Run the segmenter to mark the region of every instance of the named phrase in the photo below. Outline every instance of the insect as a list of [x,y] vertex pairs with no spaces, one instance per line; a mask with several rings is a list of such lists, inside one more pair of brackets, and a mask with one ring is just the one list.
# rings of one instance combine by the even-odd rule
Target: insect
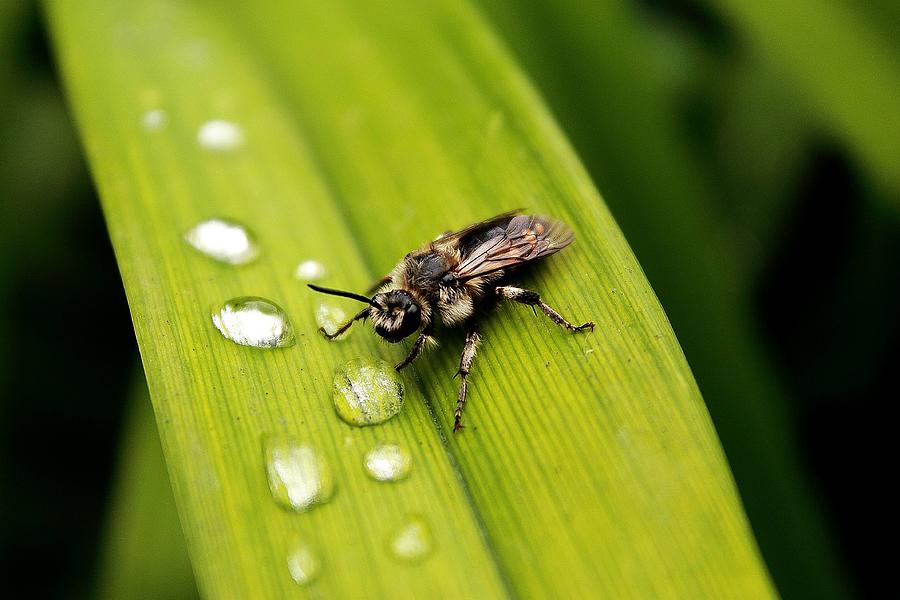
[[466,335],[458,372],[460,387],[455,412],[454,433],[462,428],[461,419],[467,396],[467,379],[478,347],[482,340],[478,319],[504,299],[515,302],[538,308],[555,323],[574,333],[595,328],[591,321],[575,326],[542,300],[537,292],[506,284],[510,275],[524,265],[540,260],[568,246],[574,240],[574,234],[563,222],[546,217],[520,214],[514,210],[454,232],[446,232],[427,245],[410,253],[387,275],[370,287],[371,298],[351,292],[309,285],[314,291],[355,299],[369,305],[330,334],[320,329],[327,339],[334,339],[349,329],[354,322],[371,318],[376,334],[394,344],[419,331],[407,357],[394,368],[399,372],[415,360],[433,339],[435,322],[438,317],[445,326],[464,326]]

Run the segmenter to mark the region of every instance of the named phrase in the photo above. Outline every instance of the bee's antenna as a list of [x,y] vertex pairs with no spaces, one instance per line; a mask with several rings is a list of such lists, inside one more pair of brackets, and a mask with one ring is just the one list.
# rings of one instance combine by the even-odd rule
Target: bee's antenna
[[380,308],[373,300],[365,296],[351,292],[327,288],[308,283],[308,287],[318,292],[338,296],[349,298],[369,304],[376,308]]

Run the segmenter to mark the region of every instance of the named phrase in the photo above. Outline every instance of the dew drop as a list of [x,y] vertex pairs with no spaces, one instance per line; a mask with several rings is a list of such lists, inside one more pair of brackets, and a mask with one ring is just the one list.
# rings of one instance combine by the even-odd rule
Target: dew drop
[[411,466],[411,456],[406,449],[396,444],[379,444],[365,455],[364,464],[369,475],[377,481],[398,481],[408,476]]
[[235,298],[228,301],[211,316],[214,325],[224,337],[240,345],[264,348],[278,348],[292,346],[295,341],[292,325],[284,310],[272,302],[263,298],[247,296]]
[[251,262],[257,258],[259,250],[255,237],[244,225],[227,219],[215,218],[202,221],[186,232],[184,236],[185,241],[198,251],[220,262],[232,265],[242,265]]
[[407,562],[418,562],[429,555],[433,547],[433,543],[430,529],[424,519],[420,517],[414,517],[397,530],[390,542],[391,553],[397,558]]
[[296,543],[287,558],[287,566],[293,580],[300,585],[305,585],[310,583],[316,579],[321,569],[321,564],[319,558],[309,545],[302,541]]
[[[321,328],[329,335],[334,335],[337,331],[339,327],[346,319],[346,315],[343,310],[326,302],[323,302],[318,305],[316,312],[316,323]],[[340,335],[340,340],[350,332]]]
[[356,358],[342,365],[336,370],[333,382],[333,402],[338,415],[348,424],[362,426],[382,423],[399,413],[403,404],[403,384],[398,374],[392,366],[385,361]]
[[143,128],[148,131],[156,131],[164,127],[168,121],[168,117],[166,111],[159,109],[153,109],[144,113],[141,118],[141,123]]
[[235,123],[228,121],[216,119],[205,122],[198,130],[197,135],[197,140],[200,145],[209,150],[222,152],[233,150],[243,145],[244,139],[244,133],[242,128]]
[[300,280],[309,281],[314,281],[323,279],[327,274],[327,268],[321,263],[314,260],[305,260],[298,265],[295,271],[295,278]]
[[279,505],[296,512],[303,512],[315,505],[327,502],[334,493],[334,479],[330,467],[317,450],[310,445],[285,438],[272,438],[264,441],[264,448],[269,486],[273,497]]

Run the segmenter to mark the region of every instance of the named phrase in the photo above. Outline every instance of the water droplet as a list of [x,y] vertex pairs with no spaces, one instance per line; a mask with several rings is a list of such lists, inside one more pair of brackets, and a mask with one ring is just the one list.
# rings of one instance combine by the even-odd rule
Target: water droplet
[[228,151],[233,150],[241,146],[244,141],[244,136],[243,129],[235,123],[218,119],[205,122],[198,130],[197,135],[197,140],[200,145],[207,149],[215,151]]
[[153,109],[144,113],[141,118],[141,123],[144,129],[148,131],[155,131],[160,129],[166,125],[168,118],[166,111],[159,109]]
[[391,540],[390,547],[393,554],[396,558],[409,562],[416,562],[423,559],[429,555],[433,547],[433,543],[430,529],[424,519],[420,517],[413,517],[397,531]]
[[358,358],[347,362],[336,370],[333,385],[333,402],[338,415],[350,425],[363,426],[381,423],[398,414],[403,404],[403,385],[399,375],[391,365],[384,361]]
[[411,466],[411,456],[407,450],[396,444],[379,444],[365,455],[365,467],[370,476],[379,481],[396,481],[404,478],[409,474]]
[[212,315],[212,322],[224,337],[240,345],[264,348],[278,348],[292,346],[295,341],[292,325],[284,310],[270,301],[263,298],[247,296],[235,298],[228,301]]
[[[334,335],[340,326],[346,319],[346,315],[343,310],[326,302],[321,302],[318,306],[316,312],[316,323],[321,328],[329,335]],[[343,333],[339,339],[341,339],[349,333]]]
[[321,569],[321,564],[316,554],[309,545],[302,541],[295,544],[293,549],[288,556],[287,561],[288,568],[292,578],[297,584],[305,585],[315,580]]
[[302,512],[317,504],[327,502],[334,493],[334,482],[332,472],[328,464],[311,445],[284,438],[272,438],[264,441],[267,473],[270,490],[274,499],[284,507],[297,512]]
[[193,248],[220,262],[233,265],[243,265],[252,261],[259,255],[259,249],[254,235],[242,224],[226,219],[215,218],[202,221],[185,233],[184,238]]
[[322,279],[327,275],[327,268],[321,263],[314,260],[306,260],[298,264],[295,273],[295,278],[306,281],[314,281]]

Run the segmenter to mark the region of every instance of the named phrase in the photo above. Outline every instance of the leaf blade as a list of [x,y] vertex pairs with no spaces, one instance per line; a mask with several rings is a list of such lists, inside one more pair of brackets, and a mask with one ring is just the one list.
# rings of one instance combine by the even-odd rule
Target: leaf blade
[[[176,496],[201,591],[208,596],[275,597],[298,592],[288,572],[286,557],[296,536],[308,538],[332,572],[360,573],[358,577],[323,577],[314,584],[319,593],[347,596],[402,590],[405,595],[452,594],[453,582],[443,577],[441,564],[455,554],[467,570],[471,590],[486,597],[503,597],[503,588],[438,438],[420,439],[416,432],[433,426],[414,389],[410,392],[404,417],[378,430],[354,430],[337,421],[330,406],[331,371],[334,360],[385,352],[370,339],[357,335],[323,353],[313,326],[313,296],[290,276],[294,260],[317,255],[336,244],[349,250],[330,254],[330,268],[364,276],[345,229],[303,149],[303,142],[253,75],[253,66],[235,53],[226,30],[207,13],[170,5],[162,16],[138,5],[114,7],[56,2],[49,12],[62,46],[80,118],[125,283]],[[295,434],[315,443],[334,465],[341,487],[334,502],[297,517],[278,508],[268,494],[260,437],[269,433]],[[281,302],[304,328],[300,336],[316,343],[298,346],[299,355],[239,348],[222,339],[209,320],[211,306],[248,289]],[[265,260],[237,272],[209,261],[182,243],[181,233],[200,219],[225,213],[254,226],[269,253],[287,259],[282,265]],[[249,145],[237,156],[208,156],[197,150],[194,138],[197,127],[215,110],[203,88],[239,88],[253,115],[242,123]],[[407,445],[422,474],[394,486],[374,488],[362,470],[362,451],[386,434]],[[395,562],[386,551],[387,538],[409,513],[428,513],[437,542],[435,558],[414,571]],[[182,62],[194,35],[201,35],[217,54],[214,64],[207,64],[203,82]],[[161,103],[167,109],[171,125],[166,135],[148,138],[140,126],[141,113]],[[148,37],[122,44],[102,35],[86,36],[88,30],[116,31],[115,27]],[[277,209],[284,209],[300,223],[305,214],[316,214],[316,224],[299,237]],[[276,199],[258,212],[243,199],[256,193]],[[106,81],[116,81],[117,94],[93,95]],[[153,103],[142,106],[149,85]],[[112,59],[96,60],[115,49]],[[301,381],[305,369],[316,374]]]

